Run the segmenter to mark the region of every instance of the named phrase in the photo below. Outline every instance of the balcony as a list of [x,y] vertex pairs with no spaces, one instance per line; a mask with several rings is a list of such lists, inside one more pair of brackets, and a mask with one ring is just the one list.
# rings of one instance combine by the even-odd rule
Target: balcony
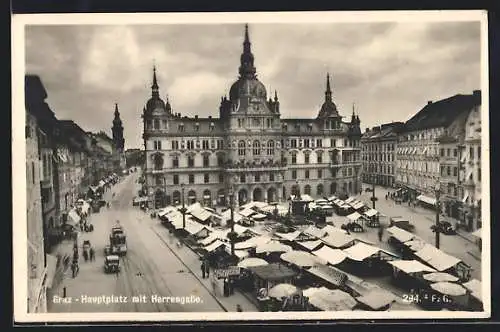
[[279,171],[286,170],[287,166],[286,162],[277,162],[279,161],[274,162],[270,161],[254,162],[233,162],[229,161],[224,165],[224,169],[229,172],[246,172],[250,171],[259,172]]
[[345,167],[350,166],[360,166],[362,165],[362,161],[360,160],[358,161],[334,161],[330,162],[330,167],[335,168]]
[[212,166],[208,167],[176,167],[157,169],[151,168],[147,168],[145,171],[146,174],[166,174],[170,173],[189,172],[212,172],[221,171],[224,169],[220,166]]

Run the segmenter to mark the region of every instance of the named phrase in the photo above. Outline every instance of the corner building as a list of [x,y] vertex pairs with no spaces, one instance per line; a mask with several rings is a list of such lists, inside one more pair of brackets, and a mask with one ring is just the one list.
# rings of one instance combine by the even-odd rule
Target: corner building
[[349,194],[361,191],[360,121],[354,112],[349,122],[344,122],[333,101],[329,74],[326,81],[325,100],[316,118],[282,119],[279,99],[276,90],[272,99],[257,77],[248,30],[246,25],[238,78],[230,88],[229,95],[221,98],[219,117],[201,118],[197,116],[189,118],[173,111],[169,101],[161,100],[155,68],[153,72],[152,95],[143,109],[143,135],[146,158],[144,173],[145,178],[144,191],[148,194],[150,206],[156,208],[172,204],[181,204],[183,192],[186,205],[197,201],[206,206],[223,206],[227,204],[229,191],[234,192],[236,204],[240,205],[250,201],[282,201],[299,190],[314,197],[321,197],[333,194]]

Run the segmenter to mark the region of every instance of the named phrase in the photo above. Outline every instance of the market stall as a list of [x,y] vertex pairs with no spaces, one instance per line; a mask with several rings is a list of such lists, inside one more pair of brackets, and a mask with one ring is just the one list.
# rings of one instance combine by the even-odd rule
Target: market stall
[[327,236],[321,239],[321,241],[325,243],[328,246],[334,248],[338,248],[340,249],[347,248],[355,244],[356,240],[355,238],[341,230],[333,232],[329,232]]
[[440,272],[446,272],[450,273],[459,277],[461,281],[468,281],[470,278],[472,268],[459,259],[447,254],[433,246],[429,244],[427,244],[418,251],[416,251],[414,255],[420,260],[424,263],[427,264],[435,269]]
[[326,261],[305,251],[299,251],[293,250],[288,252],[281,254],[280,258],[284,261],[293,265],[299,268],[306,268],[327,263]]
[[383,275],[387,274],[392,270],[390,265],[386,262],[399,258],[397,256],[382,249],[362,242],[359,242],[352,246],[343,250],[348,259],[341,265],[348,270],[361,274],[369,274],[373,275],[375,273]]
[[278,310],[280,309],[273,306],[273,302],[269,294],[270,289],[279,284],[293,284],[297,273],[293,270],[280,263],[270,263],[272,264],[250,267],[247,269],[251,272],[251,276],[253,280],[253,285],[254,293],[258,301],[259,301],[260,309],[266,311]]
[[[436,271],[434,269],[416,260],[396,260],[388,262],[393,268],[392,282],[401,288],[410,292],[413,290],[421,289],[424,293],[428,288],[427,283],[423,280],[422,276],[427,273],[432,273]],[[423,298],[423,295],[420,297]]]
[[388,310],[395,301],[396,301],[397,297],[392,293],[388,291],[381,289],[374,289],[367,294],[356,298],[359,303],[358,307],[361,309],[371,311],[383,311]]
[[323,247],[317,250],[312,252],[312,254],[327,262],[328,264],[335,265],[342,263],[347,257],[347,255],[342,250],[338,249],[333,249],[327,246],[323,246]]
[[343,291],[337,289],[333,290],[325,287],[319,288],[310,288],[303,291],[304,295],[308,298],[308,303],[312,308],[313,310],[324,311],[350,311],[358,304],[356,300],[349,294]]
[[468,290],[470,294],[469,305],[470,309],[474,311],[481,311],[483,310],[482,287],[482,282],[476,279],[473,279],[461,285],[464,287]]

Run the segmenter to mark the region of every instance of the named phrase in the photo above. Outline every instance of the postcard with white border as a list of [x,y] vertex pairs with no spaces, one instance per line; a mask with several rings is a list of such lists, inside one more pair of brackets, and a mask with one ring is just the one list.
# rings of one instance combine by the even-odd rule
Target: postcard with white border
[[14,302],[16,322],[172,321],[393,319],[490,318],[490,236],[487,12],[483,11],[419,11],[365,12],[198,13],[158,14],[54,14],[13,16],[13,88]]

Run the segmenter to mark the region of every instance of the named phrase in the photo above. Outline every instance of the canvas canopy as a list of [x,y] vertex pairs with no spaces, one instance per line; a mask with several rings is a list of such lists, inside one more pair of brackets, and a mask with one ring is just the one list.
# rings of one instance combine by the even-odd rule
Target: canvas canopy
[[293,251],[291,250],[293,249],[289,246],[276,241],[273,241],[268,243],[258,245],[256,249],[256,253],[260,254],[261,253],[283,252]]
[[357,210],[362,208],[364,207],[364,203],[360,202],[356,202],[353,204],[351,204],[352,207]]
[[463,284],[463,288],[464,287],[472,293],[470,294],[478,300],[482,302],[482,286],[481,281],[480,281],[476,279],[473,279]]
[[324,228],[322,229],[316,227],[312,225],[310,226],[304,230],[304,233],[308,234],[315,237],[319,239],[324,237],[325,235],[326,237],[327,232]]
[[207,221],[212,215],[212,213],[208,211],[203,208],[198,208],[200,209],[193,209],[190,213],[192,216],[201,221]]
[[245,241],[241,242],[235,244],[235,249],[246,249],[255,248],[259,246],[260,245],[268,243],[272,240],[268,237],[266,236],[256,236],[258,237],[253,237]]
[[313,240],[311,241],[296,241],[297,244],[310,251],[317,249],[319,246],[323,245],[323,242],[320,240]]
[[[227,222],[227,221],[231,219],[231,211],[229,210],[223,211],[221,215],[223,220]],[[243,219],[243,216],[239,213],[237,211],[233,211],[233,214],[234,222],[237,223]]]
[[216,240],[216,241],[209,245],[204,248],[207,252],[212,252],[221,247],[226,245],[225,243],[219,240]]
[[369,217],[370,217],[374,216],[378,214],[378,211],[374,209],[371,209],[366,211],[365,210],[364,214]]
[[433,246],[427,243],[423,248],[416,252],[415,255],[437,270],[441,272],[446,270],[452,267],[461,262],[460,260],[454,257],[447,254]]
[[238,213],[245,217],[250,217],[252,215],[257,214],[257,212],[251,209],[247,208],[248,209],[245,209],[238,211]]
[[186,208],[186,212],[190,214],[192,212],[196,210],[203,209],[202,205],[198,202],[196,202],[190,205]]
[[295,265],[299,267],[309,267],[314,266],[320,264],[325,264],[326,262],[318,257],[306,252],[293,250],[294,251],[287,252],[280,255],[281,259],[285,261]]
[[246,258],[242,260],[242,261],[238,263],[237,267],[247,268],[251,266],[257,266],[268,265],[269,263],[263,259],[254,257],[250,257],[252,258]]
[[257,220],[262,220],[268,217],[264,214],[259,213],[252,215],[252,217],[250,218]]
[[349,278],[348,274],[347,274],[340,270],[326,265],[317,265],[307,269],[308,272],[325,281],[335,286],[339,287],[345,284]]
[[423,276],[424,279],[431,282],[456,282],[460,279],[459,278],[453,275],[447,273],[441,272],[431,272],[433,273],[428,273],[424,275]]
[[357,261],[362,261],[374,255],[380,251],[382,249],[360,242],[348,248],[343,250],[346,255],[351,259]]
[[447,282],[437,282],[439,283],[434,283],[430,285],[431,288],[442,294],[453,296],[458,296],[465,295],[467,291],[464,287],[458,284]]
[[329,246],[336,248],[340,248],[348,246],[351,242],[355,241],[355,238],[345,233],[338,232],[336,233],[332,233],[325,237],[321,239],[323,242]]
[[366,305],[372,309],[377,310],[382,308],[396,301],[396,296],[390,292],[379,289],[374,289],[365,295],[357,298],[358,301]]
[[306,234],[299,230],[289,233],[284,233],[276,232],[275,234],[283,239],[290,241],[302,240],[306,240],[310,238],[310,236]]
[[392,226],[387,229],[387,231],[391,236],[397,240],[402,243],[404,243],[411,240],[415,238],[415,235],[411,233],[396,226]]
[[352,221],[356,221],[363,216],[357,212],[355,212],[347,216],[348,219]]
[[416,197],[416,199],[425,203],[432,205],[436,205],[436,199],[434,198],[429,197],[424,195],[420,195]]
[[396,268],[408,274],[424,272],[434,272],[436,271],[432,268],[415,260],[396,260],[394,261],[389,261],[389,264],[393,265]]
[[329,263],[329,264],[334,265],[338,264],[344,261],[347,257],[347,256],[342,250],[338,249],[333,249],[327,246],[323,246],[323,247],[317,250],[312,252],[313,254],[314,255],[324,260]]
[[269,204],[265,202],[256,201],[252,201],[252,202],[247,203],[241,206],[244,209],[251,209],[256,208],[260,209],[268,206]]
[[309,303],[315,307],[323,311],[347,311],[351,310],[357,305],[357,301],[349,294],[345,292],[338,289],[333,290],[322,288],[317,291],[312,293],[309,297]]

